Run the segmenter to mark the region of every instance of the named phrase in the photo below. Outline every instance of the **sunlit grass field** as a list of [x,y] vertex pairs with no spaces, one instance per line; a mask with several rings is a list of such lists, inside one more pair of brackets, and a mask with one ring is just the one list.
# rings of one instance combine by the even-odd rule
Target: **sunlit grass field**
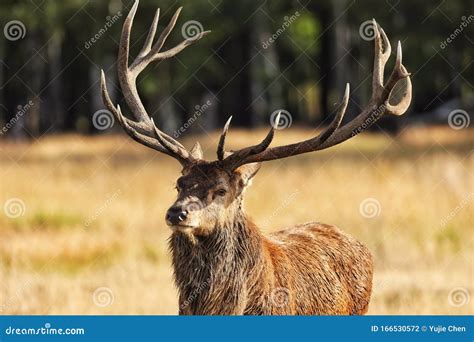
[[[170,232],[164,221],[165,212],[175,197],[174,182],[180,171],[179,164],[170,158],[141,146],[120,134],[92,137],[74,136],[51,136],[31,144],[0,143],[0,203],[3,208],[0,217],[0,314],[177,314],[178,307],[167,243]],[[474,131],[466,129],[457,131],[447,128],[419,128],[407,130],[395,140],[384,134],[365,133],[341,145],[328,150],[265,164],[247,192],[245,205],[248,215],[266,232],[309,221],[319,221],[336,225],[365,243],[373,253],[375,262],[374,286],[369,314],[474,314],[473,294],[474,170]],[[232,130],[228,138],[229,146],[236,148],[261,139],[266,133],[262,130],[248,132]],[[274,144],[293,142],[311,136],[311,131],[292,127],[278,132]],[[189,137],[183,141],[187,147],[199,138],[208,158],[215,158],[218,133],[212,135]]]

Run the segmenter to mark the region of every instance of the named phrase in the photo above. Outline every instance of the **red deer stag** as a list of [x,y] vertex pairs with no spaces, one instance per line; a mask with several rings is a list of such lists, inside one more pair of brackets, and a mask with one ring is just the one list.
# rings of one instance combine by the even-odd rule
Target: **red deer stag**
[[[114,106],[109,96],[103,71],[101,75],[101,84],[104,103],[129,136],[140,143],[174,158],[182,164],[182,175],[177,181],[177,200],[166,212],[166,222],[173,232],[170,241],[175,280],[179,291],[180,315],[266,315],[363,314],[367,312],[371,294],[373,267],[371,255],[366,247],[334,226],[314,222],[303,224],[264,236],[243,211],[243,192],[259,169],[262,162],[325,149],[351,138],[372,124],[385,114],[400,115],[406,111],[411,101],[411,83],[408,72],[402,64],[402,50],[399,42],[393,72],[384,83],[384,68],[391,54],[390,43],[383,29],[373,20],[375,51],[372,85],[373,89],[369,105],[353,120],[341,126],[349,98],[349,84],[346,88],[343,99],[332,122],[317,136],[297,143],[270,148],[279,117],[261,143],[232,152],[226,152],[224,146],[230,120],[226,123],[217,148],[217,161],[204,161],[198,142],[189,152],[182,144],[156,127],[153,120],[147,113],[139,97],[136,86],[136,77],[148,64],[175,56],[187,46],[199,40],[209,32],[202,32],[166,51],[161,51],[166,39],[174,27],[181,9],[177,10],[162,34],[154,41],[159,16],[157,12],[142,50],[131,64],[128,60],[131,28],[138,5],[136,1],[124,23],[119,49],[117,69],[122,92],[135,121],[124,116],[119,106]],[[397,87],[398,101],[390,101],[396,84],[402,80],[402,87]]]

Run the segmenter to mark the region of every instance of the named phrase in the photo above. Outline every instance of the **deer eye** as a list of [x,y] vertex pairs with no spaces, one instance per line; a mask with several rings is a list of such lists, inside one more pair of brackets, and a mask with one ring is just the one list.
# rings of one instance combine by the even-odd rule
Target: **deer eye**
[[224,196],[226,193],[227,192],[226,189],[220,189],[216,191],[216,194],[220,196]]

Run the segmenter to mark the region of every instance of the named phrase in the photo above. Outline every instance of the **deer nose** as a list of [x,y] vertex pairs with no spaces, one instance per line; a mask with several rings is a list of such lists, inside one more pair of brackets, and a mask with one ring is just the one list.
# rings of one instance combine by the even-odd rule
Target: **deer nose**
[[178,225],[185,221],[187,217],[187,211],[182,209],[183,208],[172,207],[167,211],[166,216],[166,220],[169,225]]

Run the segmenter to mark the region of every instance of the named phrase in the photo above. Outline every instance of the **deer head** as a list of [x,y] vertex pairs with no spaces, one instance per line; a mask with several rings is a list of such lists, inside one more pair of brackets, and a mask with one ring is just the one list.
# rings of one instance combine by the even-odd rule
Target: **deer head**
[[[123,115],[119,106],[113,105],[107,90],[104,72],[101,73],[101,86],[104,103],[130,137],[140,143],[155,150],[168,155],[180,162],[183,168],[182,175],[177,181],[178,198],[166,213],[166,222],[173,230],[182,231],[198,235],[205,235],[235,220],[241,212],[243,192],[259,169],[261,162],[289,157],[304,153],[326,149],[351,138],[370,126],[384,115],[403,115],[410,105],[412,91],[410,75],[402,63],[402,50],[400,42],[398,43],[394,70],[384,83],[384,68],[391,54],[391,47],[385,32],[374,20],[373,25],[375,33],[375,52],[372,82],[372,97],[367,107],[353,120],[342,126],[341,125],[349,100],[350,87],[348,83],[342,100],[331,123],[318,135],[303,141],[283,146],[269,147],[274,136],[274,132],[279,123],[279,115],[263,140],[255,145],[231,152],[225,152],[225,142],[231,119],[226,123],[217,148],[217,161],[205,161],[200,147],[198,143],[189,151],[179,142],[156,127],[153,120],[147,113],[139,97],[136,86],[136,78],[151,62],[163,60],[174,56],[188,46],[198,41],[211,31],[202,32],[165,51],[161,50],[168,36],[176,24],[181,8],[177,10],[170,22],[158,39],[154,42],[160,10],[157,11],[144,45],[135,60],[130,65],[128,60],[131,28],[138,5],[138,0],[134,4],[124,23],[120,44],[117,67],[120,84],[126,102],[135,120],[131,120]],[[396,84],[404,80],[397,104],[391,103]]]
[[183,174],[177,181],[176,188],[178,192],[177,200],[168,210],[166,216],[166,222],[172,229],[190,232],[199,235],[206,235],[212,232],[216,227],[232,226],[242,207],[242,195],[244,190],[249,184],[251,179],[259,169],[259,163],[246,164],[234,170],[229,169],[217,162],[200,162],[194,163],[183,169]]

